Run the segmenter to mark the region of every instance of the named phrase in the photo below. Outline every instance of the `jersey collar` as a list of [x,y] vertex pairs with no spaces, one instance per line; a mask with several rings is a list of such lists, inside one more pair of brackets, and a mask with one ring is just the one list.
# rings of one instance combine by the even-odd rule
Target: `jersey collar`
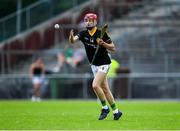
[[94,35],[97,29],[97,27],[95,27],[90,30],[88,30],[89,35],[92,36]]

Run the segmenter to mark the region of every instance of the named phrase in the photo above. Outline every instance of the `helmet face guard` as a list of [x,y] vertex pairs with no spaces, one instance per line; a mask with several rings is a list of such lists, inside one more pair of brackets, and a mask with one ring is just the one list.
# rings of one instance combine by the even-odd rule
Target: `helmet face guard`
[[97,15],[93,13],[89,13],[85,15],[84,20],[84,24],[86,28],[92,28],[96,26],[97,24]]

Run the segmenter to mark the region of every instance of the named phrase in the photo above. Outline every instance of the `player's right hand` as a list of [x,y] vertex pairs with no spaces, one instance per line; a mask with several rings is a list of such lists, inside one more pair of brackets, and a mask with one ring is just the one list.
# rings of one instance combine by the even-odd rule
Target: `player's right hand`
[[69,43],[74,43],[74,33],[73,28],[70,32],[69,37]]
[[70,34],[70,36],[74,37],[74,31],[75,30],[71,29]]

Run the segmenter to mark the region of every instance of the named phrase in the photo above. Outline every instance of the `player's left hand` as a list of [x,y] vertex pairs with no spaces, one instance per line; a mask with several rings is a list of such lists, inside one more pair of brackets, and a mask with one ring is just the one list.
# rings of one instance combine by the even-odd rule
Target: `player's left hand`
[[98,45],[103,45],[105,43],[102,39],[98,38],[97,37],[97,41],[96,39]]

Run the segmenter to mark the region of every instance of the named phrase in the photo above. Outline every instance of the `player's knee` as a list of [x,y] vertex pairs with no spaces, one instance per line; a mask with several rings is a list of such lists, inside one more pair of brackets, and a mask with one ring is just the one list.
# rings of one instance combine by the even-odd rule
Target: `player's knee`
[[92,87],[94,90],[95,90],[99,88],[98,84],[94,83],[93,82]]
[[41,84],[34,84],[33,88],[37,90],[39,90],[41,86]]

